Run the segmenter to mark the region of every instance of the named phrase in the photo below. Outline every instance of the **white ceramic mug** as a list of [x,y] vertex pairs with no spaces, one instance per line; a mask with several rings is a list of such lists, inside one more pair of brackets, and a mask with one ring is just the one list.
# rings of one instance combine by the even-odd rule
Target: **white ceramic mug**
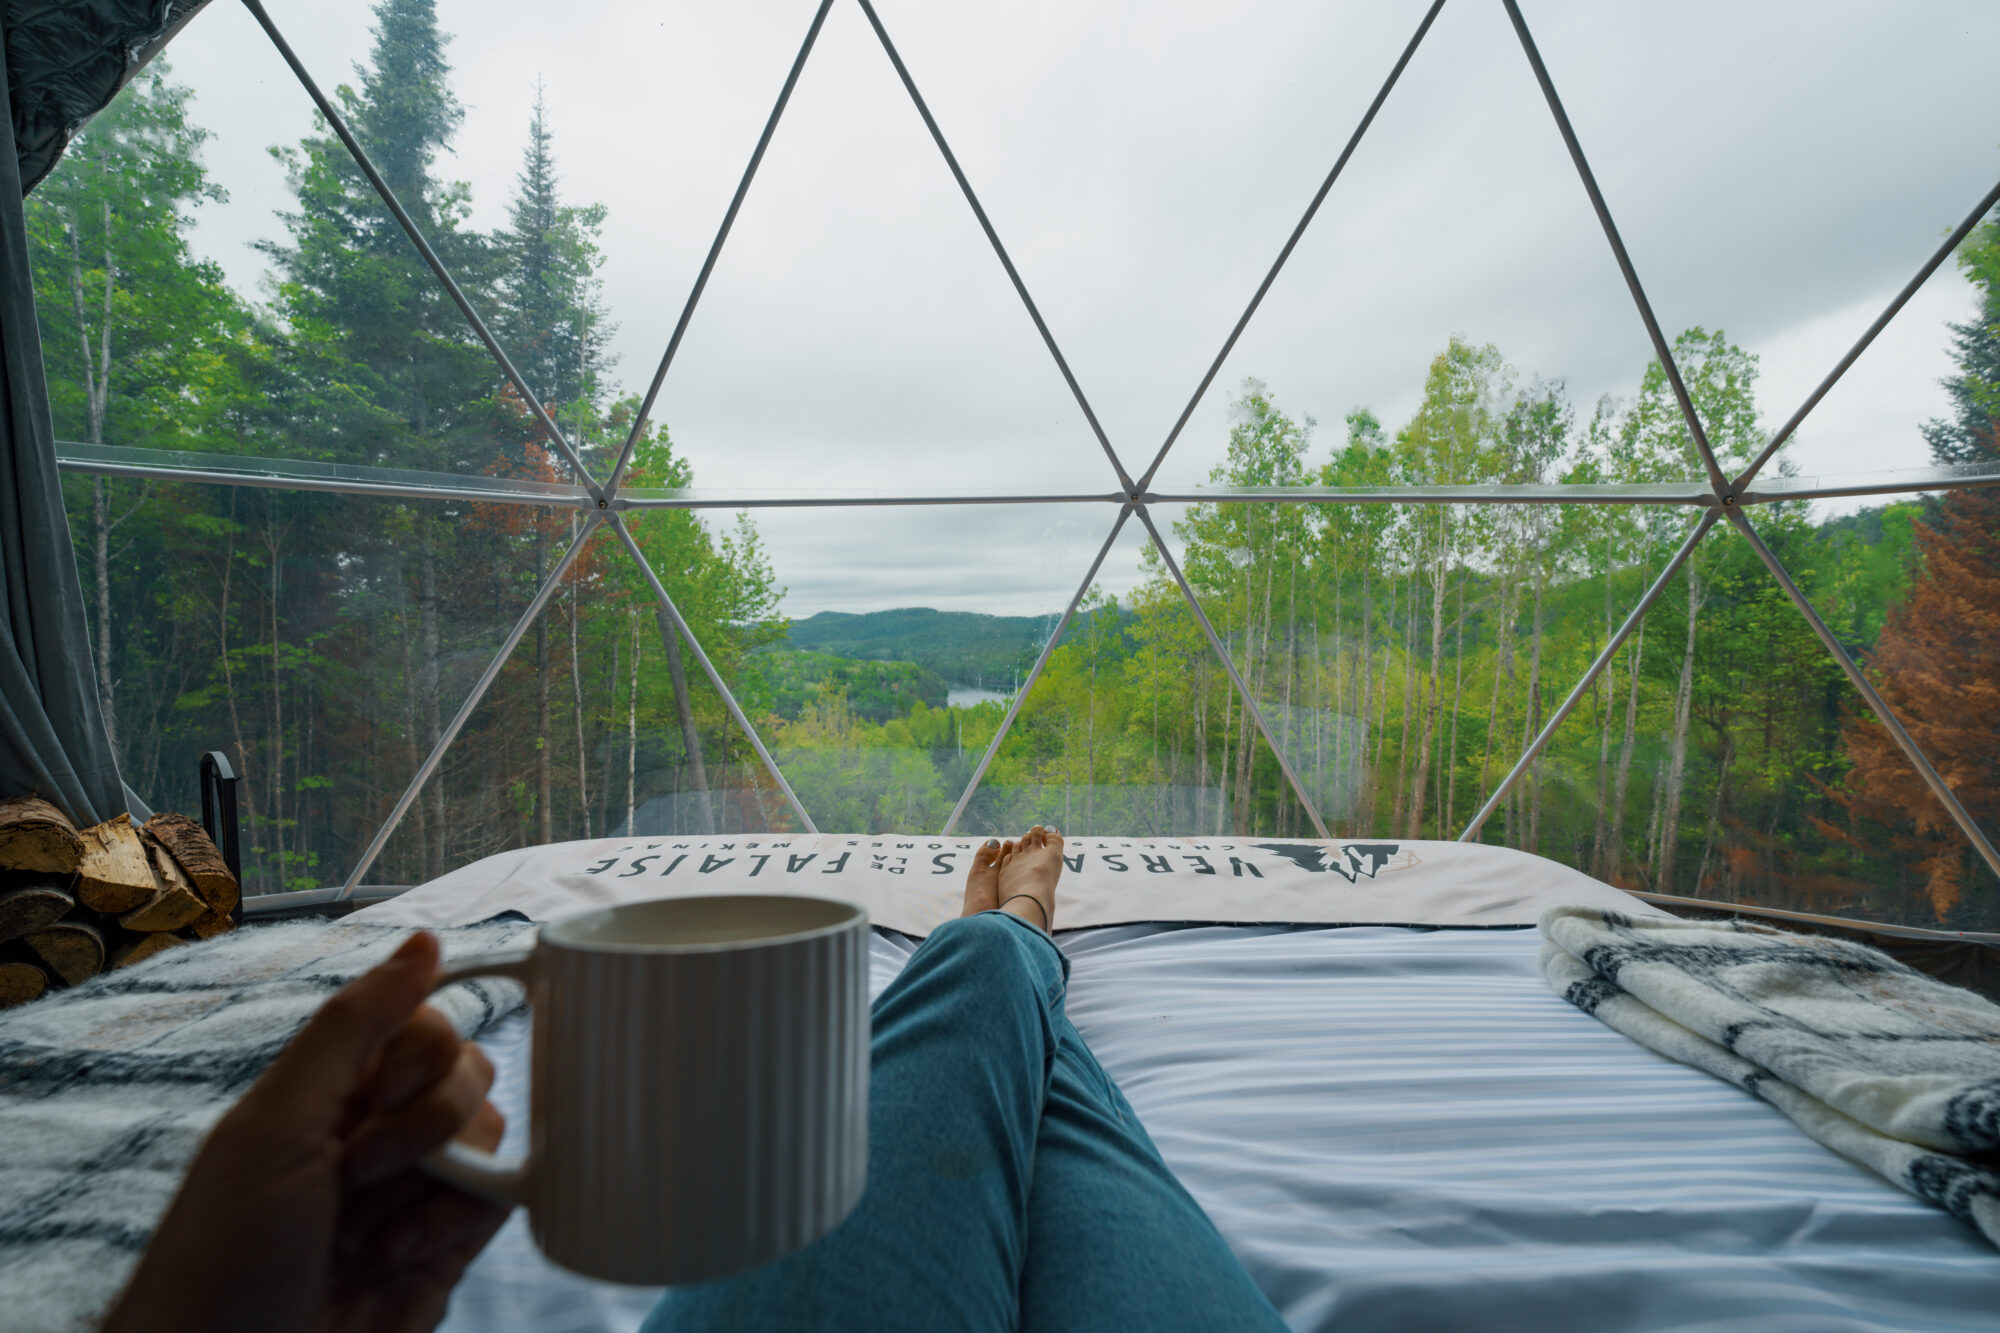
[[544,1253],[567,1269],[612,1281],[656,1286],[710,1279],[779,1257],[824,1235],[848,1215],[866,1183],[869,1043],[867,914],[860,906],[803,896],[721,895],[624,904],[546,926],[531,949],[486,955],[444,972],[438,986],[488,974],[515,977],[527,986],[533,1019],[529,1153],[513,1164],[454,1141],[430,1158],[427,1169],[464,1189],[528,1208],[531,1231]]

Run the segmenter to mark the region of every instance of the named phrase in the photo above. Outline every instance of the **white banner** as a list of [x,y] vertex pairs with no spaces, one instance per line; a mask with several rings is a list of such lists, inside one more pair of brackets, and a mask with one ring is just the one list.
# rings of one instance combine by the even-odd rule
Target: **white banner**
[[[1493,926],[1534,924],[1543,908],[1559,903],[1593,904],[1642,916],[1667,915],[1605,884],[1545,858],[1487,845],[1415,840],[1310,841],[1227,837],[1142,839],[1074,837],[1067,840],[1054,924],[1061,929],[1144,922],[1375,924]],[[611,903],[714,893],[802,894],[860,903],[877,924],[920,937],[961,912],[964,877],[980,838],[746,835],[705,838],[628,838],[563,843],[497,854],[355,915],[382,924],[439,925],[475,922],[510,909],[542,922]]]

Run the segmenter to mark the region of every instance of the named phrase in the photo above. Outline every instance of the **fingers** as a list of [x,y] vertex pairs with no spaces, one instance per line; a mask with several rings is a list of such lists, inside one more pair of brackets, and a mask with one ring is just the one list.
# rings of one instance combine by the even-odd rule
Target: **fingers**
[[406,1025],[388,1044],[373,1075],[370,1101],[372,1110],[387,1110],[402,1106],[416,1095],[445,1077],[459,1058],[462,1041],[450,1023],[440,1012],[427,1004],[419,1008]]
[[388,960],[360,976],[330,998],[275,1059],[250,1094],[264,1113],[284,1117],[294,1130],[306,1134],[333,1131],[354,1093],[361,1088],[386,1046],[401,1031],[428,994],[438,966],[439,946],[435,937],[420,931],[404,943]]
[[423,1264],[448,1255],[470,1242],[473,1255],[504,1222],[511,1209],[441,1184],[437,1187],[382,1226],[369,1251],[376,1263],[393,1269]]
[[473,1124],[484,1111],[491,1111],[485,1100],[495,1073],[483,1052],[475,1044],[457,1040],[457,1057],[447,1072],[394,1107],[384,1107],[363,1121],[349,1141],[342,1162],[342,1180],[351,1189],[365,1187],[406,1170],[443,1143]]
[[[398,1263],[415,1262],[432,1249],[412,1246],[400,1237],[399,1229],[445,1228],[447,1242],[451,1233],[473,1234],[483,1222],[488,1205],[415,1169],[407,1168],[390,1177],[350,1193],[342,1207],[337,1245],[341,1257],[356,1262],[369,1255],[388,1263],[390,1250],[407,1257],[394,1260]],[[489,1103],[483,1103],[459,1138],[471,1146],[490,1152],[500,1145],[505,1125],[504,1117]],[[447,1207],[436,1203],[438,1195],[471,1201],[475,1208]],[[503,1219],[507,1208],[497,1208]]]

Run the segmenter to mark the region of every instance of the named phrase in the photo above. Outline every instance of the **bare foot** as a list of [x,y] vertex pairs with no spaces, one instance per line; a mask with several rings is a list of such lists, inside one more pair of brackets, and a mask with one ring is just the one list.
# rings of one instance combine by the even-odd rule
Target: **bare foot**
[[1036,825],[1017,841],[1003,848],[998,867],[998,893],[1000,910],[1016,915],[1045,930],[1052,929],[1055,888],[1063,868],[1063,839],[1057,830]]
[[1004,850],[999,839],[989,839],[983,846],[975,850],[965,885],[963,917],[998,908],[999,903],[999,887],[998,866]]

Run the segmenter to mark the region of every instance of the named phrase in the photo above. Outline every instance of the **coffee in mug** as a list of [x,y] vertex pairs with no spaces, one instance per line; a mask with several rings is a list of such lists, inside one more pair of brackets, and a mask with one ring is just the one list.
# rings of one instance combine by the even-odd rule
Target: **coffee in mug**
[[529,1152],[513,1164],[454,1141],[430,1157],[427,1170],[471,1192],[527,1208],[532,1235],[545,1254],[568,1270],[612,1281],[656,1286],[706,1280],[779,1257],[830,1232],[858,1203],[866,1183],[869,1043],[867,914],[861,907],[831,900],[777,895],[718,895],[623,904],[546,926],[532,948],[477,957],[440,975],[439,987],[476,976],[507,975],[526,984],[533,1025]]

